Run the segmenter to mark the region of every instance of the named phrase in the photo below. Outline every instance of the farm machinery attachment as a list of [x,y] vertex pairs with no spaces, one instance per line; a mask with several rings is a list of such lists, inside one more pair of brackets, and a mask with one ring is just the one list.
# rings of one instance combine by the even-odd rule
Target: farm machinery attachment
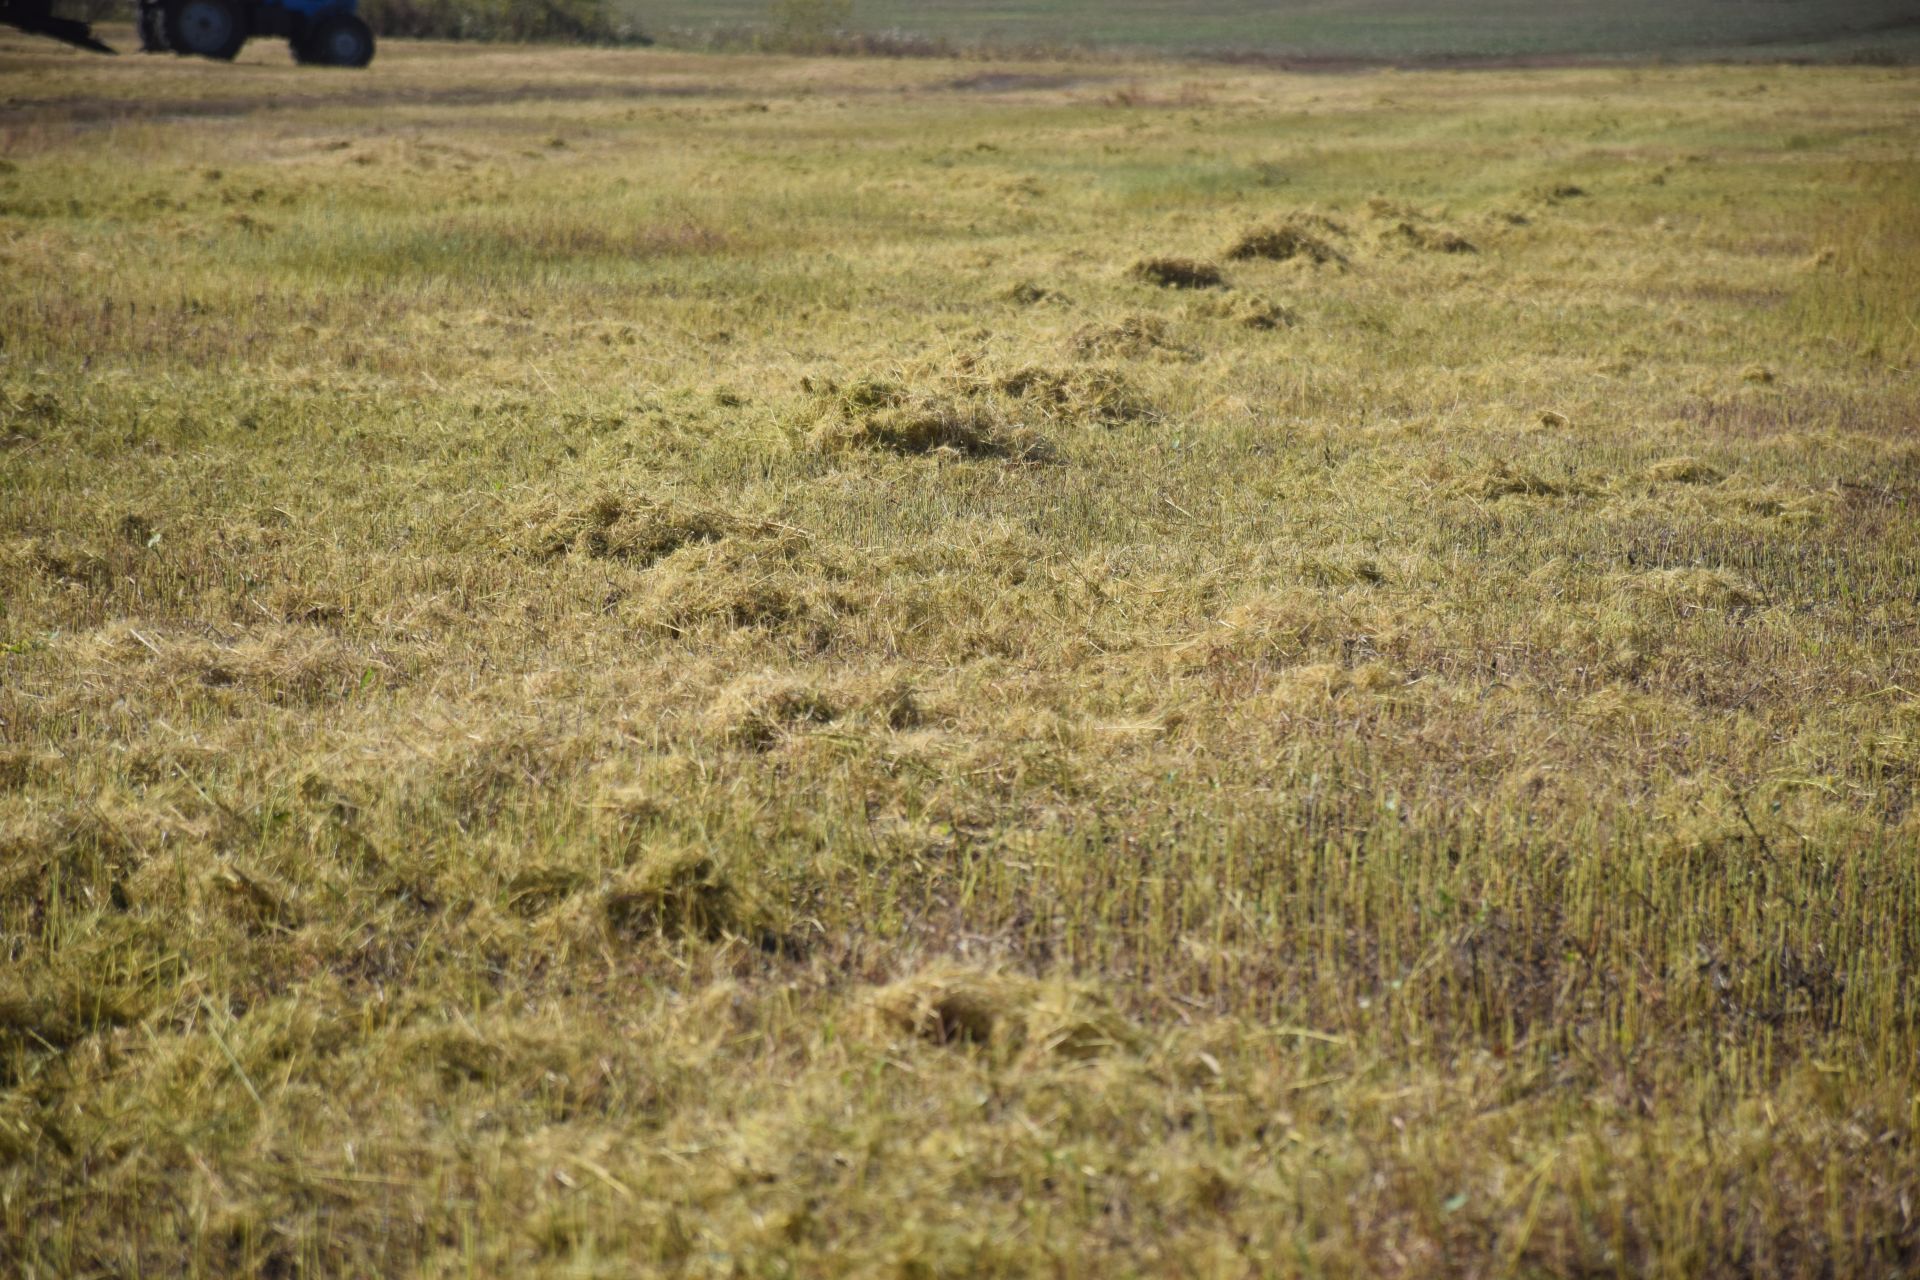
[[[143,52],[167,52],[226,60],[233,59],[251,36],[271,36],[287,38],[296,62],[362,68],[372,61],[374,34],[357,12],[357,0],[138,0],[138,30]],[[88,22],[54,15],[53,0],[0,0],[0,23],[100,53],[116,52],[94,34]]]

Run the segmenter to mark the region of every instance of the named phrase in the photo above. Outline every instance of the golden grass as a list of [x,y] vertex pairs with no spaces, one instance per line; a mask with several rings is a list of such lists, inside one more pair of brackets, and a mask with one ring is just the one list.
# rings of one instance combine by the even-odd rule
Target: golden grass
[[[1920,939],[1920,442],[1916,441],[1920,211],[1912,72],[1879,68],[1685,67],[1300,77],[1214,66],[821,61],[390,44],[363,76],[296,70],[263,46],[232,67],[39,51],[7,39],[0,243],[0,1258],[19,1275],[1153,1274],[1899,1276],[1919,1266]],[[1220,288],[1163,288],[1135,263],[1227,261]]]

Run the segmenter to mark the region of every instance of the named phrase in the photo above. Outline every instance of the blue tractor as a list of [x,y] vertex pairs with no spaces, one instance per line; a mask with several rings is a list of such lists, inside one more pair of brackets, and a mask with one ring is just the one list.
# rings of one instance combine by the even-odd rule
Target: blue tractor
[[[138,0],[138,29],[143,52],[168,52],[231,61],[251,36],[286,37],[296,61],[315,65],[365,67],[375,52],[373,32],[356,13],[358,0]],[[53,0],[0,0],[0,23],[100,52],[115,52],[94,36],[88,23],[52,15]]]

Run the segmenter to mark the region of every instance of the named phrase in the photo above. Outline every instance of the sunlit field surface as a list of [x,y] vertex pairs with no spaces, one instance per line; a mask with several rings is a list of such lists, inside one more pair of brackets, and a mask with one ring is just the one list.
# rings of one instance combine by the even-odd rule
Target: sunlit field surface
[[790,59],[386,44],[367,73],[297,68],[269,41],[231,65],[79,54],[7,37],[0,49],[0,1267],[17,1275],[1884,1276],[1920,1268],[1920,433],[1920,78],[1899,67],[1664,67],[1297,76],[1219,66]]

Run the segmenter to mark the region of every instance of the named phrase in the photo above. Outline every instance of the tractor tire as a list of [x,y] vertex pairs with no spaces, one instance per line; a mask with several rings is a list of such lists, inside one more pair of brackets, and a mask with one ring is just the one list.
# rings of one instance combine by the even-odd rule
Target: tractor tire
[[245,11],[237,0],[173,0],[165,10],[164,32],[168,46],[178,54],[200,56],[220,60],[232,60],[246,42],[248,31]]
[[293,42],[294,57],[301,63],[328,66],[363,68],[371,62],[374,52],[374,36],[369,26],[354,14],[335,14],[316,23],[304,37]]
[[166,35],[164,10],[156,4],[142,3],[138,10],[137,26],[142,53],[163,53],[169,51]]

